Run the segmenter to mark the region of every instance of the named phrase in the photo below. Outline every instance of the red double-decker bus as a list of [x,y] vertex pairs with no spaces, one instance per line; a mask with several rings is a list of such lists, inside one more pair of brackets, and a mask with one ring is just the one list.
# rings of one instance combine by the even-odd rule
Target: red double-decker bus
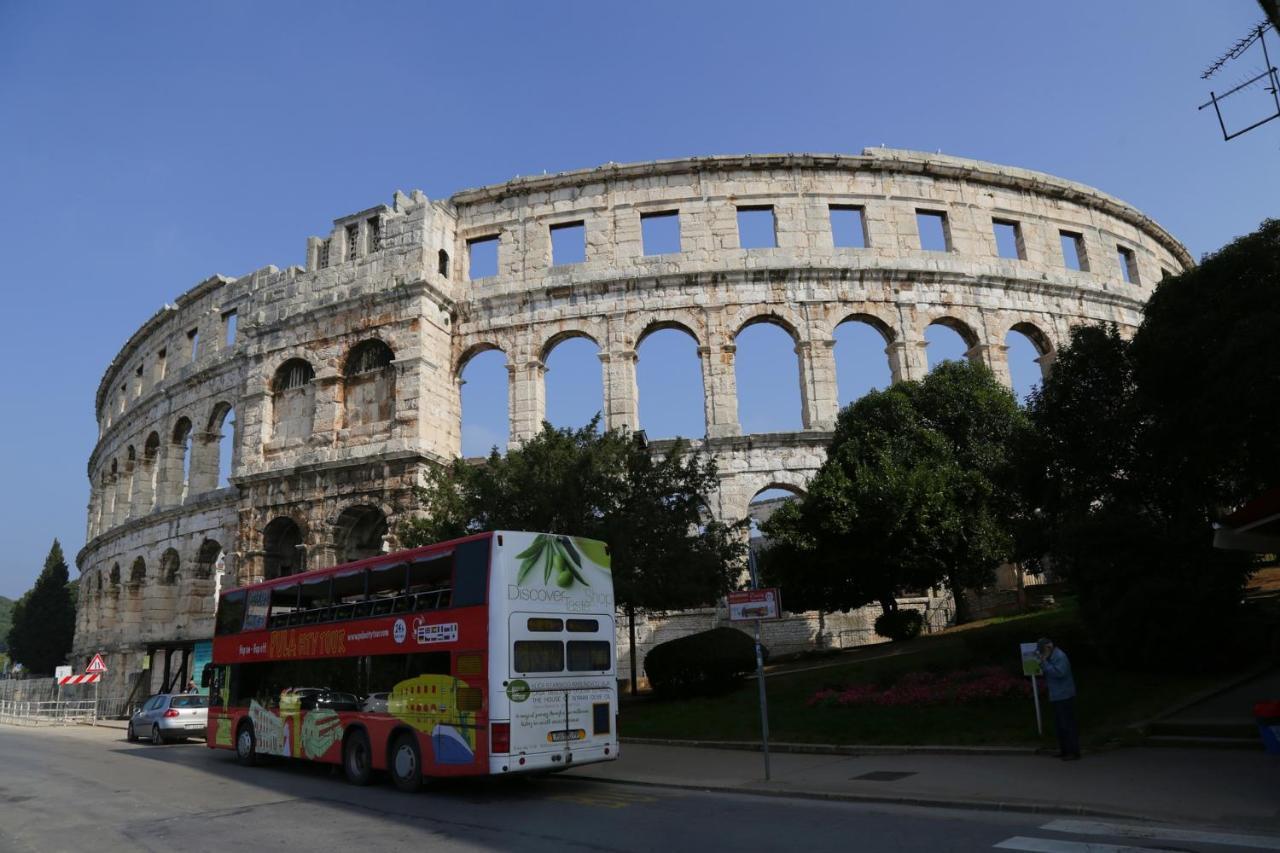
[[226,591],[219,599],[212,661],[202,675],[211,695],[206,745],[235,751],[242,764],[266,754],[340,764],[350,782],[367,785],[376,771],[387,771],[398,788],[415,791],[425,778],[561,770],[571,765],[618,758],[617,693],[613,587],[607,546],[593,539],[501,530]]

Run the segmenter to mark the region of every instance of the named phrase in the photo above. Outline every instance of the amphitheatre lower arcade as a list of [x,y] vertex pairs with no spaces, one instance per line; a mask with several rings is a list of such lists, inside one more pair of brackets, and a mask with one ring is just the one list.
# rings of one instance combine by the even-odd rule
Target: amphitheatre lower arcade
[[[697,342],[706,430],[692,445],[718,459],[721,483],[708,505],[723,520],[744,518],[754,497],[769,488],[800,492],[821,462],[837,412],[836,328],[857,322],[879,333],[892,381],[920,378],[927,370],[925,330],[940,324],[960,334],[969,357],[1008,382],[1007,336],[1029,338],[1045,371],[1073,325],[1106,320],[1131,333],[1156,282],[1193,264],[1187,250],[1141,211],[1090,187],[1036,172],[965,159],[880,148],[853,155],[717,156],[624,165],[524,178],[431,201],[418,192],[336,220],[328,236],[307,239],[305,266],[267,267],[238,278],[212,276],[161,308],[135,332],[105,371],[95,399],[100,438],[90,458],[87,543],[76,559],[82,575],[74,655],[77,662],[103,650],[117,690],[161,689],[193,673],[192,649],[212,635],[214,589],[354,559],[396,547],[395,525],[414,508],[412,489],[426,470],[461,454],[461,383],[470,359],[492,349],[506,358],[510,444],[535,434],[545,416],[547,358],[565,340],[584,337],[598,347],[606,427],[641,428],[636,355],[647,335],[674,328]],[[799,430],[745,435],[740,427],[734,353],[740,332],[760,322],[778,326],[794,343],[802,413]],[[773,625],[774,646],[789,648],[865,636],[865,618],[854,614],[821,625],[810,614]],[[649,623],[644,644],[719,618],[712,610]],[[677,235],[667,246],[649,245],[650,224]],[[926,595],[918,604],[945,619],[945,608]],[[749,241],[739,229],[746,217],[757,223]]]

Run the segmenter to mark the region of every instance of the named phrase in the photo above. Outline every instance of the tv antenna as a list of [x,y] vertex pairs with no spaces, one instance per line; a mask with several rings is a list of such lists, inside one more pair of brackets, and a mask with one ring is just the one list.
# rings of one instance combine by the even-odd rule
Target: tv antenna
[[[1215,110],[1225,142],[1238,137],[1280,116],[1280,76],[1270,59],[1266,36],[1269,31],[1274,29],[1271,20],[1264,20],[1258,24],[1207,67],[1200,79],[1209,79],[1226,67],[1248,53],[1256,44],[1263,59],[1262,70],[1245,79],[1240,80],[1233,87],[1221,93],[1210,90],[1210,100],[1199,106],[1198,111],[1212,106]],[[1269,98],[1263,113],[1251,112],[1252,123],[1235,130],[1229,130],[1227,120],[1223,114],[1223,103],[1233,96],[1256,89],[1260,86]],[[1240,101],[1232,101],[1230,105],[1235,106]]]

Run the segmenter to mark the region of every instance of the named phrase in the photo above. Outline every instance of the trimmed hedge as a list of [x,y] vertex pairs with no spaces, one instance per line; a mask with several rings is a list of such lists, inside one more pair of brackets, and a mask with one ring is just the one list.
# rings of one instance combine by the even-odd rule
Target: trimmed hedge
[[[754,639],[743,632],[730,627],[721,627],[662,643],[654,647],[645,658],[644,671],[653,690],[663,697],[679,697],[722,692],[730,689],[746,675],[756,669]],[[768,651],[762,648],[766,661]]]
[[908,640],[919,636],[923,630],[924,622],[923,616],[919,611],[908,609],[900,609],[881,614],[875,621],[874,629],[877,634],[893,641]]

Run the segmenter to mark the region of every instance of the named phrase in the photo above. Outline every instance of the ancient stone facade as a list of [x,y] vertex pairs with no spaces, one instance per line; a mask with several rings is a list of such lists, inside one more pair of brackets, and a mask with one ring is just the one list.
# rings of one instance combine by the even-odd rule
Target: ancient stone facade
[[[469,359],[486,349],[504,352],[509,372],[510,441],[516,444],[535,433],[544,415],[546,358],[565,339],[585,336],[599,345],[607,426],[638,427],[637,347],[654,330],[680,328],[698,341],[707,432],[693,444],[718,459],[722,486],[709,503],[722,519],[742,518],[753,496],[770,486],[799,491],[820,463],[837,411],[833,334],[842,322],[865,322],[881,334],[894,380],[918,378],[927,370],[924,333],[931,324],[947,325],[964,337],[968,355],[1007,380],[1005,336],[1013,328],[1033,340],[1046,370],[1074,324],[1104,320],[1132,332],[1156,281],[1193,264],[1185,248],[1143,213],[1094,189],[1043,174],[970,160],[871,148],[859,156],[793,155],[700,158],[625,165],[520,179],[431,202],[418,192],[337,220],[328,237],[308,239],[305,267],[266,268],[236,279],[212,276],[160,310],[132,336],[104,374],[95,402],[101,437],[90,458],[87,544],[76,559],[82,575],[75,655],[105,650],[117,678],[139,672],[145,652],[210,636],[214,588],[324,565],[395,547],[395,523],[408,512],[421,471],[460,453],[460,377]],[[737,333],[759,322],[777,324],[795,340],[804,429],[786,434],[743,435],[739,427],[734,362]],[[650,216],[676,216],[679,251],[647,253],[641,223]],[[737,222],[742,210],[772,218],[773,245],[742,249]],[[573,264],[552,256],[552,233],[579,228],[583,243]],[[851,215],[860,232],[850,247],[833,238],[832,212]],[[923,214],[941,228],[939,251],[923,249],[918,224]],[[995,228],[1013,229],[1017,257],[1000,257]],[[496,249],[496,271],[481,277],[472,253]]]

